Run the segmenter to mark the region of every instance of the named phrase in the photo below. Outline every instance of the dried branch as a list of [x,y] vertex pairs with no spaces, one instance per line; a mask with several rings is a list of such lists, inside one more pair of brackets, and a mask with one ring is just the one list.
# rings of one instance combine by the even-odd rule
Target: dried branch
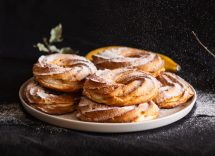
[[215,58],[215,54],[214,54],[201,42],[198,37],[194,31],[192,31],[192,33],[196,39],[199,44],[211,55]]

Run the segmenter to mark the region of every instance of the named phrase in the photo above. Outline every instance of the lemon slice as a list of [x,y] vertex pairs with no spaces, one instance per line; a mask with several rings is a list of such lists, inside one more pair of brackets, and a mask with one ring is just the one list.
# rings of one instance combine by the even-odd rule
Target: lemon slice
[[[156,53],[164,60],[165,64],[165,67],[166,71],[170,71],[175,72],[179,71],[181,68],[179,64],[178,64],[173,60],[167,56],[159,53]],[[106,46],[108,47],[104,47],[93,50],[88,53],[85,57],[90,60],[92,61],[93,60],[93,56],[100,53],[104,52],[106,50],[113,48],[118,48],[122,46]]]

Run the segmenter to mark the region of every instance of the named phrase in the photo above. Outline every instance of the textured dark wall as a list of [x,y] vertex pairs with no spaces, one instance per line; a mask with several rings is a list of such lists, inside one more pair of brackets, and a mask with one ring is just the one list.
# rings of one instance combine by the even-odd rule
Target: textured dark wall
[[114,44],[126,45],[131,46],[169,53],[175,48],[176,44],[181,45],[180,40],[187,37],[184,33],[190,34],[191,30],[195,31],[207,42],[209,47],[213,45],[214,36],[215,16],[214,12],[215,4],[213,0],[208,1],[206,0],[179,0],[166,1],[158,0],[151,1],[141,0],[104,0],[82,1],[84,0],[71,1],[33,0],[22,0],[18,1],[6,0],[0,1],[0,56],[23,57],[34,57],[35,51],[32,47],[33,44],[40,40],[43,36],[47,36],[50,28],[61,22],[64,29],[65,43],[77,49],[86,50],[100,46]]
[[[13,95],[8,94],[12,89],[17,91],[19,86],[26,79],[31,76],[31,70],[32,64],[41,54],[32,46],[45,36],[49,36],[49,30],[54,26],[61,22],[63,26],[64,45],[70,46],[81,51],[81,55],[92,49],[107,45],[120,45],[131,46],[161,52],[168,55],[182,65],[182,73],[192,70],[196,73],[208,71],[210,73],[215,72],[214,63],[214,59],[199,46],[191,33],[192,29],[196,32],[201,40],[213,51],[215,47],[214,45],[215,35],[215,2],[212,0],[174,0],[168,1],[156,0],[152,1],[146,0],[98,0],[88,1],[80,0],[74,1],[32,0],[22,0],[18,1],[6,0],[0,1],[0,59],[4,67],[0,67],[3,74],[2,78],[11,80],[6,83],[1,80],[0,84],[4,90],[0,91],[1,95],[5,97],[15,97],[16,92],[10,93]],[[207,89],[213,89],[214,76],[212,75],[206,83]],[[205,77],[201,80],[195,81],[194,85],[198,87],[204,85],[205,81],[209,77]],[[190,64],[196,64],[195,69],[191,69]],[[6,87],[10,84],[10,88]]]

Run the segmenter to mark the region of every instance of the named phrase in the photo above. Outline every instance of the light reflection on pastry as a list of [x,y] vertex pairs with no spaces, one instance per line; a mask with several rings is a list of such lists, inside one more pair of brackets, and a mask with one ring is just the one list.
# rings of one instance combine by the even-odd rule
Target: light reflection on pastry
[[93,56],[93,61],[98,68],[101,69],[113,69],[125,67],[130,67],[135,68],[139,70],[147,72],[155,76],[159,75],[159,73],[165,70],[164,65],[164,61],[155,53],[143,50],[133,48],[123,47],[113,47],[113,48],[105,50],[105,51],[99,54]]
[[36,82],[33,80],[31,80],[27,85],[23,93],[25,99],[28,104],[41,111],[50,114],[54,114],[58,115],[67,113],[72,112],[76,109],[77,104],[78,100],[78,96],[74,94],[72,95],[68,93],[64,93],[54,92],[47,89],[41,86]]
[[82,97],[78,106],[77,111],[78,111],[76,116],[81,120],[91,122],[118,122],[116,123],[125,122],[138,122],[155,119],[159,116],[159,109],[157,105],[152,101],[146,102],[148,103],[143,103],[136,105],[119,107],[115,106],[110,106],[102,104],[97,103],[85,97]]
[[122,68],[118,68],[120,69],[111,70],[105,69],[107,70],[99,70],[94,74],[88,77],[84,83],[84,87],[83,94],[92,100],[101,103],[114,106],[123,106],[139,104],[139,103],[146,102],[156,97],[158,92],[159,83],[155,78],[143,72],[134,70],[135,69]]
[[53,54],[45,56],[41,56],[38,61],[33,67],[33,73],[36,80],[37,81],[42,85],[48,88],[49,88],[60,91],[67,92],[73,92],[82,89],[84,81],[86,77],[92,74],[96,71],[96,68],[92,62],[81,56],[69,54]]
[[164,72],[157,77],[159,81],[160,81],[162,85],[159,89],[159,92],[157,96],[154,100],[159,107],[162,108],[172,108],[184,103],[194,95],[194,93],[191,88],[190,86],[185,80],[173,73],[168,72]]

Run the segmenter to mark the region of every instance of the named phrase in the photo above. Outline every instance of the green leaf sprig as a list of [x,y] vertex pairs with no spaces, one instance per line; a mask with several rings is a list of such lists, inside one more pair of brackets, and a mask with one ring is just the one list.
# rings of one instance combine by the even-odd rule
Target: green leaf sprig
[[50,36],[49,41],[45,36],[43,39],[43,43],[37,43],[37,44],[33,46],[39,49],[38,50],[43,52],[50,53],[64,53],[62,54],[69,53],[78,53],[78,51],[76,51],[69,47],[57,48],[55,44],[54,46],[54,43],[59,43],[63,41],[62,34],[62,25],[60,24],[56,26],[57,27],[52,28],[50,32]]

